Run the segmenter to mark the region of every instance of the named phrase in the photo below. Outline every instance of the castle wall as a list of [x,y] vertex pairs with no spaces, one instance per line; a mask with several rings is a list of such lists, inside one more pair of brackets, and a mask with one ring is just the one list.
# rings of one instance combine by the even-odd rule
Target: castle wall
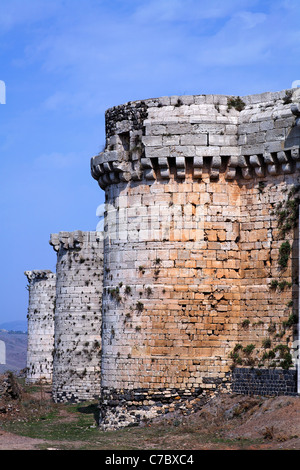
[[[294,200],[295,177],[290,175],[279,175],[275,178],[266,176],[261,187],[254,183],[246,184],[242,187],[241,224],[241,233],[240,244],[241,254],[240,277],[240,305],[241,313],[238,328],[238,344],[245,346],[253,344],[256,348],[251,355],[245,354],[237,354],[237,365],[259,366],[263,367],[278,366],[282,364],[285,356],[284,351],[292,353],[296,347],[296,333],[297,325],[294,320],[298,314],[298,272],[299,244],[298,233],[296,229],[297,217],[293,220],[289,229],[284,233],[279,224],[280,216],[285,210],[286,202]],[[289,245],[290,254],[282,266],[281,251],[285,244]],[[290,358],[290,366],[295,365],[294,359]]]
[[34,270],[25,272],[28,282],[29,299],[27,320],[28,318],[28,335],[27,358],[27,366],[26,381],[30,383],[42,382],[47,383],[52,383],[53,361],[54,331],[54,317],[56,286],[56,275],[48,270]]
[[101,366],[100,362],[101,348],[101,317],[103,270],[103,237],[101,232],[78,232],[63,232],[51,235],[50,243],[57,253],[55,327],[55,335],[53,369],[53,380],[52,395],[55,402],[75,402],[89,400],[100,396],[100,382]]
[[[197,408],[205,398],[218,389],[230,390],[232,366],[241,361],[241,365],[262,364],[264,353],[272,351],[265,341],[271,339],[272,348],[283,344],[288,349],[293,343],[293,327],[285,325],[298,298],[296,281],[298,274],[294,260],[298,257],[298,241],[292,226],[284,232],[293,247],[286,266],[278,268],[278,254],[283,240],[278,223],[279,205],[286,206],[288,193],[295,193],[299,178],[299,133],[285,92],[246,97],[243,102],[223,96],[201,96],[167,97],[131,103],[108,110],[106,114],[106,150],[91,161],[92,174],[106,194],[107,215],[105,221],[105,265],[103,299],[102,376],[102,427],[117,427],[178,408]],[[276,349],[274,360],[278,366],[285,348]],[[299,99],[296,91],[289,101]]]
[[[297,119],[290,108],[294,106],[290,90],[277,94],[267,93],[261,96],[245,97],[246,111],[241,114],[238,135],[241,157],[241,173],[240,186],[241,190],[240,239],[241,260],[240,271],[240,302],[241,314],[239,326],[239,343],[249,348],[252,344],[256,349],[250,354],[239,351],[236,358],[239,365],[257,366],[261,367],[295,366],[295,357],[297,329],[298,303],[299,299],[298,274],[299,245],[298,222],[299,190],[299,162],[300,128],[297,124]],[[283,264],[282,249],[288,243],[290,252]],[[294,92],[294,101],[299,100],[299,90]]]
[[245,367],[247,368],[240,367],[233,370],[232,389],[233,393],[248,395],[275,396],[282,395],[297,396],[297,390],[296,385],[297,381],[296,376],[297,373],[295,369],[288,369],[290,370],[281,369],[268,368],[261,369]]

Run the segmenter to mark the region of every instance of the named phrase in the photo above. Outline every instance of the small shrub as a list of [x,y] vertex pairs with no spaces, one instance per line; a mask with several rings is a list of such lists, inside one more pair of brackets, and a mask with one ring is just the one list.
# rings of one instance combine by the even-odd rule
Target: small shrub
[[239,365],[242,364],[242,360],[238,353],[236,352],[232,352],[231,351],[230,356],[233,361],[234,366],[235,365]]
[[227,105],[228,103],[228,109],[234,108],[238,111],[242,111],[245,107],[245,104],[242,99],[239,96],[235,98],[234,97],[228,98]]
[[262,357],[262,360],[266,360],[273,359],[275,358],[275,354],[273,350],[271,350],[269,351],[264,353]]
[[264,349],[269,349],[271,346],[271,342],[270,338],[267,338],[263,340],[262,345]]
[[242,350],[242,345],[238,343],[239,344],[236,344],[233,350],[233,352],[232,350],[229,356],[233,361],[233,365],[241,365],[242,363],[242,359],[239,354],[239,351]]
[[154,278],[157,279],[159,275],[160,270],[158,269],[157,268],[154,272]]
[[271,349],[268,353],[268,358],[270,359],[274,359],[275,357],[275,352],[272,350]]
[[119,294],[119,287],[117,286],[116,288],[110,289],[109,288],[109,293],[113,299],[114,299],[118,302],[122,301],[121,300],[121,296]]
[[279,280],[273,279],[272,278],[271,285],[270,283],[271,288],[276,289],[277,287],[279,282],[277,281]]
[[299,192],[300,186],[296,185],[291,188],[288,194],[287,200],[283,203],[284,202],[280,202],[277,206],[275,212],[277,216],[278,226],[280,230],[280,237],[285,238],[287,232],[296,227],[298,222],[299,206],[299,194],[295,194]]
[[296,314],[291,314],[288,319],[288,320],[283,322],[283,327],[291,327],[296,324],[298,323],[298,315]]
[[268,328],[268,332],[271,333],[275,333],[276,329],[276,327],[275,323],[270,323],[270,326]]
[[279,249],[279,259],[278,261],[279,265],[283,268],[287,267],[288,261],[290,254],[291,250],[291,246],[289,242],[290,241],[286,241],[282,243]]
[[243,348],[243,352],[247,355],[250,355],[253,351],[255,347],[253,344],[251,344],[247,345],[247,346]]
[[275,352],[279,352],[279,356],[281,360],[280,364],[278,365],[284,369],[289,369],[289,368],[292,364],[292,355],[291,355],[289,347],[286,345],[277,345],[274,350]]
[[173,106],[178,107],[179,107],[183,105],[183,103],[181,99],[179,97],[175,105]]
[[292,285],[291,283],[285,280],[282,281],[281,280],[278,284],[278,288],[279,286],[280,291],[284,290],[285,287],[291,287]]
[[284,97],[283,98],[283,102],[284,104],[288,104],[292,103],[292,98],[293,92],[291,90],[287,90]]
[[139,300],[136,304],[136,308],[139,312],[143,311],[144,308],[144,304],[141,302]]
[[280,367],[281,367],[286,370],[290,368],[292,365],[293,364],[292,359],[292,355],[288,352],[284,354],[284,358],[283,359],[280,363]]
[[148,297],[152,294],[152,290],[150,286],[149,285],[146,289],[146,292]]

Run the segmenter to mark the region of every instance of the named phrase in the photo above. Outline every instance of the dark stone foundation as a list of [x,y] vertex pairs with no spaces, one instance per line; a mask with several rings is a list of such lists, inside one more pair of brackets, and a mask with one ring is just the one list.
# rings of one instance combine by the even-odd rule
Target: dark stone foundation
[[294,369],[285,370],[277,369],[239,368],[234,368],[232,376],[232,391],[235,393],[247,395],[256,395],[271,396],[288,395],[293,396],[297,395],[297,371]]

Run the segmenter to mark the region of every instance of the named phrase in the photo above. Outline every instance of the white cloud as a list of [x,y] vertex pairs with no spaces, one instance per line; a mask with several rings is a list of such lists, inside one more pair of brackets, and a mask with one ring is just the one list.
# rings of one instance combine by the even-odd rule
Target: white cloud
[[23,24],[32,24],[38,22],[54,15],[58,10],[62,4],[62,0],[2,0],[0,8],[0,32],[6,32]]
[[202,1],[196,0],[149,0],[138,7],[134,15],[135,19],[142,22],[154,22],[193,21],[197,21],[205,19],[217,19],[226,17],[243,8],[252,6],[258,3],[257,0],[206,0]]
[[61,91],[57,91],[46,99],[44,103],[45,110],[46,109],[51,111],[59,109],[64,108],[66,101],[70,101],[70,97],[65,93]]
[[[61,110],[65,112],[88,115],[102,114],[107,105],[118,104],[120,99],[131,100],[168,93],[192,93],[211,85],[213,68],[217,67],[225,70],[236,67],[263,67],[294,60],[296,49],[295,43],[299,40],[299,29],[296,19],[295,1],[222,0],[164,0],[100,2],[84,0],[84,9],[78,0],[53,0],[53,10],[46,12],[51,18],[47,28],[36,28],[26,45],[23,60],[19,61],[19,67],[36,66],[45,79],[49,80],[49,96],[44,98],[42,108],[48,112]],[[31,10],[35,11],[34,18],[44,17],[37,4],[43,0],[30,0]],[[20,4],[20,0],[13,0],[13,4]],[[26,13],[23,21],[29,17]],[[53,16],[53,11],[60,12]]]
[[262,13],[254,13],[247,11],[243,11],[239,12],[234,16],[235,20],[240,21],[243,28],[251,29],[260,24],[265,22],[268,18],[266,14]]
[[42,111],[58,112],[64,115],[79,116],[83,117],[85,115],[93,116],[102,115],[105,110],[100,104],[103,99],[103,92],[100,90],[90,90],[86,83],[82,82],[82,87],[73,87],[73,91],[68,91],[65,89],[56,91],[43,102],[41,108]]
[[[135,10],[130,10],[126,13],[117,10],[113,12],[88,2],[90,8],[85,11],[75,7],[66,14],[56,19],[55,25],[28,48],[28,55],[40,61],[46,73],[63,73],[65,77],[81,77],[83,87],[105,82],[109,86],[111,77],[128,77],[138,81],[151,79],[150,75],[166,62],[170,66],[176,62],[184,68],[191,65],[194,60],[198,66],[202,59],[204,66],[226,65],[226,56],[228,52],[227,65],[249,64],[261,63],[272,49],[273,54],[278,45],[278,15],[275,6],[269,11],[260,11],[259,2],[251,0],[214,0],[202,2],[194,0],[153,0],[149,2],[138,2]],[[282,47],[289,43],[291,35],[295,36],[295,31],[287,29],[281,40]],[[289,9],[282,9],[280,17],[283,25]],[[212,29],[207,30],[207,19],[217,20]]]
[[268,28],[267,19],[267,15],[260,13],[242,12],[235,13],[214,35],[205,38],[204,43],[200,43],[198,50],[192,49],[196,56],[198,62],[205,66],[221,66],[226,67],[252,65],[258,65],[268,59],[269,52],[273,39],[272,34],[268,35],[263,34],[266,28]]

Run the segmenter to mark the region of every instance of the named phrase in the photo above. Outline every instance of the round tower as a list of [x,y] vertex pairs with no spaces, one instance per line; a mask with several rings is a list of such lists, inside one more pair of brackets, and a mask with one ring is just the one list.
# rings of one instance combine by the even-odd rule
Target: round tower
[[100,394],[100,380],[101,366],[100,362],[101,348],[101,318],[103,263],[103,237],[101,232],[77,232],[63,232],[51,235],[50,243],[57,253],[55,327],[55,336],[53,366],[53,381],[52,394],[55,402],[77,402],[98,398]]
[[26,382],[31,383],[43,382],[51,384],[52,380],[53,359],[54,337],[54,316],[56,289],[56,275],[49,270],[34,270],[24,272],[28,280],[29,301],[28,308],[28,334],[27,357],[27,363]]
[[[271,341],[272,350],[280,344],[276,333],[282,332],[280,341],[289,349],[293,344],[293,325],[282,330],[282,322],[287,322],[297,307],[298,289],[296,285],[298,248],[297,221],[300,135],[296,117],[291,110],[291,103],[298,111],[299,89],[241,97],[213,95],[165,97],[127,103],[110,109],[106,113],[106,149],[91,160],[91,173],[105,192],[106,202],[104,261],[102,364],[102,427],[120,427],[176,409],[194,410],[214,392],[231,390],[234,384],[233,367],[269,367],[270,360],[265,358],[263,342]],[[279,264],[280,248],[285,241],[289,242],[291,248],[284,267]],[[280,347],[274,354],[275,367],[280,365]],[[279,210],[287,205],[286,213],[287,221]],[[296,366],[291,359],[290,368]]]

